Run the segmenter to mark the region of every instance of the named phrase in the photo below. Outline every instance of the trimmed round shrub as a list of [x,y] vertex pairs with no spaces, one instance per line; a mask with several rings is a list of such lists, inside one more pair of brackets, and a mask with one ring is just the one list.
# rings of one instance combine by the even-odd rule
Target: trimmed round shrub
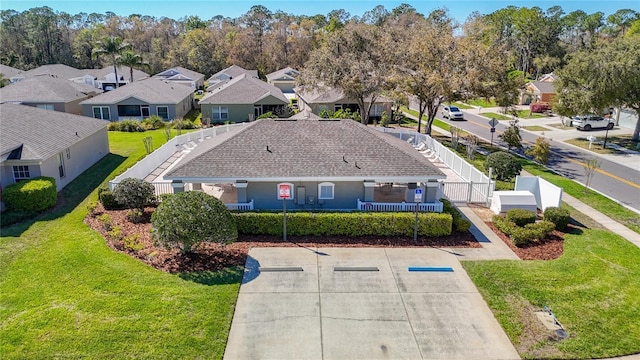
[[126,178],[116,185],[113,191],[114,200],[118,203],[129,209],[142,209],[147,205],[149,205],[155,202],[155,189],[152,184],[142,179],[132,178]]
[[232,243],[237,240],[238,233],[235,221],[226,206],[218,199],[203,192],[189,191],[175,194],[164,198],[152,215],[151,220],[154,238],[164,246],[170,248],[178,248],[184,253],[192,252],[194,246],[203,242],[212,242],[224,244]]
[[554,224],[548,221],[540,221],[542,222],[528,224],[524,227],[516,227],[511,231],[510,237],[512,241],[515,245],[519,247],[524,246],[532,242],[537,239],[540,240],[544,239],[550,232],[554,230],[555,226]]
[[117,202],[108,187],[103,187],[98,190],[98,199],[103,206],[107,210],[113,210],[122,209],[123,205]]
[[549,207],[545,209],[543,216],[543,220],[549,221],[555,224],[555,229],[560,230],[565,230],[570,220],[570,211],[564,208],[553,207]]
[[507,235],[511,235],[514,230],[518,228],[518,226],[514,223],[503,216],[498,215],[494,215],[492,219],[493,222],[496,227],[500,230]]
[[505,152],[501,151],[499,152],[495,152],[489,155],[486,159],[484,165],[485,169],[493,168],[493,174],[495,174],[497,180],[509,180],[515,178],[515,176],[520,174],[522,167],[518,159],[514,156]]
[[536,214],[531,211],[523,209],[519,209],[511,209],[506,212],[506,219],[510,220],[518,226],[523,227],[528,224],[535,223],[536,219]]
[[23,181],[9,185],[3,190],[2,199],[9,210],[14,210],[40,212],[48,209],[54,206],[57,201],[57,192],[55,179],[50,177],[38,177]]

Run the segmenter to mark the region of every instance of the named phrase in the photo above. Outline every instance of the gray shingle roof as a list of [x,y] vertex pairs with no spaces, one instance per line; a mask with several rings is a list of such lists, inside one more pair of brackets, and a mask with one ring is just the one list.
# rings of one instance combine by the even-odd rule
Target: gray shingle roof
[[530,83],[541,92],[539,93],[550,93],[554,94],[556,93],[553,82],[534,81]]
[[[101,69],[90,69],[84,70],[85,74],[89,74],[93,76],[97,79],[102,81],[106,81],[106,76],[113,73],[113,66],[107,66]],[[117,71],[118,77],[128,81],[130,77],[130,71],[129,67],[125,66],[118,66]],[[133,80],[138,81],[149,77],[148,73],[133,68]]]
[[221,76],[225,75],[229,77],[234,78],[244,74],[248,75],[250,77],[258,78],[258,74],[257,70],[247,70],[237,65],[233,65],[229,67],[218,72],[211,76],[208,80],[211,81],[218,79],[218,80],[222,80]]
[[143,80],[134,82],[87,100],[80,103],[93,105],[100,104],[115,104],[130,97],[134,97],[149,104],[176,104],[182,101],[193,93],[193,89],[181,85],[171,84],[159,79],[149,78]]
[[267,80],[270,81],[284,77],[286,77],[294,79],[299,75],[299,71],[296,70],[290,67],[285,67],[287,68],[281,69],[266,75]]
[[204,78],[204,74],[202,74],[182,67],[174,67],[166,70],[153,76],[153,77],[158,78],[170,78],[178,74],[183,75],[193,81],[196,81],[201,78]]
[[213,142],[215,138],[201,143],[166,175],[164,179],[245,179],[249,181],[259,179],[318,179],[339,178],[346,180],[369,179],[375,180],[408,178],[424,181],[430,178],[446,178],[443,173],[406,142],[352,120],[304,120],[297,121],[285,120],[263,119],[246,126],[238,133],[222,142]]
[[90,70],[82,70],[78,69],[62,64],[51,64],[47,65],[43,65],[37,68],[27,71],[23,73],[24,77],[27,78],[40,75],[50,75],[58,78],[67,80],[84,76],[84,75],[88,74]]
[[10,79],[12,77],[18,76],[25,72],[24,71],[2,64],[0,64],[0,73],[3,74],[6,79]]
[[88,94],[98,94],[103,92],[101,90],[89,85],[77,83],[68,80],[52,77],[48,75],[42,75],[29,78],[10,85],[0,89],[0,102],[31,102],[54,103],[66,103],[86,98]]
[[245,74],[241,75],[223,84],[219,87],[212,90],[200,100],[200,104],[253,104],[262,99],[270,95],[278,99],[285,105],[289,102],[280,89],[259,79],[250,77]]
[[23,145],[22,160],[37,160],[46,159],[62,151],[86,137],[91,135],[107,126],[109,121],[60,112],[45,110],[25,105],[9,104],[0,104],[0,153],[4,158],[6,154]]

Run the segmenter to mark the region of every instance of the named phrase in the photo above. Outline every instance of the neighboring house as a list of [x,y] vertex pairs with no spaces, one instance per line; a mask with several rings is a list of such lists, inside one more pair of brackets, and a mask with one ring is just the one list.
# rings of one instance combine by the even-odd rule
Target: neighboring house
[[542,75],[538,81],[545,82],[553,82],[558,80],[559,79],[558,76],[552,73],[548,73],[550,74],[546,74]]
[[[116,80],[113,65],[107,66],[101,69],[93,69],[85,70],[86,72],[94,77],[95,85],[96,87],[106,91],[110,91],[116,89]],[[130,83],[131,69],[126,66],[117,66],[118,87],[126,85]],[[149,77],[149,74],[133,68],[133,81],[135,82]]]
[[296,84],[296,79],[300,74],[300,72],[290,67],[285,68],[266,75],[267,82],[279,88],[284,93],[294,93],[294,89]]
[[521,95],[520,104],[528,104],[538,102],[544,102],[551,103],[556,95],[556,94],[553,82],[545,81],[535,81],[526,83],[524,90]]
[[232,184],[235,189],[238,203],[253,202],[254,209],[282,209],[284,201],[278,198],[279,183],[287,183],[291,189],[290,198],[286,206],[290,209],[357,209],[359,201],[373,202],[376,184],[407,183],[405,196],[411,203],[416,186],[423,189],[423,202],[432,203],[437,202],[437,180],[446,177],[441,171],[407,142],[352,120],[323,119],[319,120],[261,119],[227,133],[204,140],[164,175],[164,181],[171,181],[175,192],[183,191],[186,184],[192,184],[191,188],[198,189],[203,184]]
[[[340,110],[350,109],[353,112],[361,112],[356,100],[347,98],[341,90],[330,88],[323,88],[321,89],[308,90],[304,89],[296,89],[296,93],[298,97],[298,108],[301,110],[308,110],[320,116],[324,110],[331,113]],[[392,107],[392,101],[386,97],[378,96],[375,100],[371,107],[369,115],[369,120],[380,120],[383,111],[390,115]],[[365,106],[368,107],[371,101],[371,96],[365,100]]]
[[14,83],[22,79],[23,78],[22,73],[23,75],[24,71],[2,64],[0,64],[0,74],[2,74],[4,78],[8,80],[9,82]]
[[109,146],[107,130],[108,122],[77,115],[44,110],[29,106],[14,104],[0,104],[0,183],[3,188],[18,181],[45,175],[54,178],[59,191],[95,163],[109,153]]
[[191,87],[194,91],[204,88],[204,74],[199,73],[182,67],[173,67],[157,74],[152,77],[168,81],[169,82],[184,85]]
[[88,75],[89,70],[82,70],[78,69],[62,64],[50,64],[46,65],[43,65],[33,69],[26,71],[21,74],[22,79],[32,78],[36,76],[47,75],[60,79],[76,81]]
[[85,116],[114,121],[128,119],[143,119],[156,114],[165,120],[170,120],[183,117],[192,109],[194,96],[191,88],[182,85],[172,84],[165,81],[152,78],[147,78],[113,90],[80,103]]
[[244,74],[241,74],[207,93],[199,102],[202,113],[202,118],[210,119],[212,123],[237,122],[243,122],[252,120],[267,112],[280,113],[288,103],[288,101],[281,91],[276,87],[261,80]]
[[249,77],[255,78],[259,78],[257,70],[247,70],[237,65],[233,65],[229,67],[218,72],[213,75],[207,80],[209,87],[207,90],[208,92],[210,88],[214,89],[220,85],[232,79],[240,76],[244,74]]
[[93,97],[102,93],[102,91],[92,86],[53,77],[49,75],[41,75],[28,78],[0,89],[0,102],[5,103],[18,103],[45,109],[74,114],[82,115],[82,108],[79,102]]

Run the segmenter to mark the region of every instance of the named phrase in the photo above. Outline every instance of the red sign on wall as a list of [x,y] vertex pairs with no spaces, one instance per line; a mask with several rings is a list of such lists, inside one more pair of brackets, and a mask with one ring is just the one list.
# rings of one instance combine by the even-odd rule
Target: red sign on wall
[[284,183],[280,183],[282,184],[278,184],[278,198],[281,199],[287,199],[291,198],[291,188],[290,184]]

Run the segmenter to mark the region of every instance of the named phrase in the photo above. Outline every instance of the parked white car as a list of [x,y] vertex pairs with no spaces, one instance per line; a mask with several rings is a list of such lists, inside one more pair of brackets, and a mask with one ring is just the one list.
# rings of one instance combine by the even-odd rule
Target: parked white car
[[443,111],[443,118],[453,120],[464,120],[464,116],[462,112],[458,107],[454,106],[444,106]]
[[612,119],[594,115],[587,115],[583,116],[577,116],[572,119],[572,125],[579,130],[584,130],[588,131],[592,129],[604,128],[611,130],[614,126],[614,120]]

